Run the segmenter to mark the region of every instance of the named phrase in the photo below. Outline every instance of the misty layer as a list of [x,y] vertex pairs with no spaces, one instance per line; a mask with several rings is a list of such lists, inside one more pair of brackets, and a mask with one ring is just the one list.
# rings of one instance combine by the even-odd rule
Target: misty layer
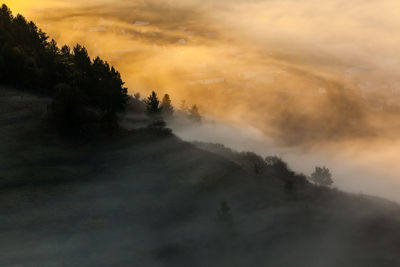
[[240,153],[218,144],[200,143],[192,144],[184,142],[170,133],[165,135],[154,129],[146,128],[120,132],[112,138],[99,142],[69,143],[55,135],[43,130],[43,120],[50,100],[0,87],[0,153],[8,157],[0,157],[1,174],[0,185],[0,231],[4,240],[0,245],[3,255],[0,259],[1,266],[23,265],[44,266],[91,266],[95,265],[124,266],[245,266],[356,267],[389,265],[394,267],[400,264],[398,255],[400,214],[399,206],[391,202],[366,196],[346,194],[337,190],[309,183],[304,176],[291,171],[283,161],[276,157],[263,158],[252,152]]

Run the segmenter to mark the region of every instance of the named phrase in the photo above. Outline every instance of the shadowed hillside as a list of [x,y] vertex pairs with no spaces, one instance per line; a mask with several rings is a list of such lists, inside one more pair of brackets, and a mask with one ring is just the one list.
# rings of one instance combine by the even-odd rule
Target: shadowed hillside
[[370,197],[350,195],[334,190],[311,185],[304,178],[286,169],[285,165],[271,166],[256,174],[252,164],[253,154],[245,153],[240,154],[214,145],[196,144],[200,149],[169,134],[146,128],[121,133],[106,142],[68,143],[45,130],[45,107],[49,100],[2,88],[0,96],[2,107],[0,115],[1,155],[1,173],[0,230],[2,238],[0,265],[5,266],[19,265],[28,266],[58,266],[62,265],[87,266],[111,265],[116,266],[248,266],[397,266],[400,262],[397,252],[400,245],[400,210],[397,205]]

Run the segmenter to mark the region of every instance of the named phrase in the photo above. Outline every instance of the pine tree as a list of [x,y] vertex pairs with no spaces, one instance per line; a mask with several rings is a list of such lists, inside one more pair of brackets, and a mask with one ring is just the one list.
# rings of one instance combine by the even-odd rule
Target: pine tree
[[155,91],[152,91],[152,92],[146,101],[147,109],[147,113],[150,115],[157,115],[161,113],[162,109],[163,108],[159,107],[160,102]]

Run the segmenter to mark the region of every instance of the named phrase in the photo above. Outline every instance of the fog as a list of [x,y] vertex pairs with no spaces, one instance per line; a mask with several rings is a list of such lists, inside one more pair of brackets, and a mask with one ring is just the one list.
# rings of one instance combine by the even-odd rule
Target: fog
[[291,0],[218,1],[178,0],[163,1],[93,0],[83,2],[74,0],[34,1],[11,0],[5,2],[12,9],[39,23],[40,27],[61,44],[74,45],[77,41],[87,46],[92,56],[98,55],[114,64],[121,73],[131,93],[139,92],[143,95],[155,89],[161,94],[168,91],[177,107],[183,99],[189,104],[198,103],[201,112],[217,122],[194,129],[175,128],[176,132],[185,139],[220,142],[239,150],[253,150],[262,155],[277,154],[287,160],[294,170],[309,174],[315,165],[326,165],[333,171],[337,187],[345,190],[375,194],[400,201],[396,193],[400,188],[399,166],[396,162],[396,151],[399,147],[398,135],[399,131],[400,49],[400,36],[393,35],[400,29],[399,2],[393,0],[377,1],[357,0],[352,2],[336,0],[322,2],[314,0],[297,1]]
[[[297,266],[301,267],[348,266],[399,266],[398,252],[400,212],[399,207],[391,202],[314,186],[305,182],[304,177],[295,175],[280,164],[267,167],[260,173],[255,172],[251,154],[233,152],[228,149],[223,153],[214,154],[195,147],[160,129],[149,128],[120,134],[103,142],[72,144],[42,129],[47,107],[51,100],[0,86],[0,134],[1,138],[0,151],[8,157],[0,157],[1,174],[0,185],[0,230],[5,241],[0,246],[4,255],[0,260],[0,266],[137,266]],[[223,141],[240,149],[250,148],[262,154],[265,148],[272,153],[273,139],[269,144],[261,131],[212,121],[205,117],[201,125],[186,124],[181,120],[170,123],[179,135],[216,142]],[[284,186],[288,181],[293,181],[295,187]]]
[[396,156],[398,152],[399,143],[393,141],[389,142],[383,141],[377,143],[367,144],[363,142],[345,142],[330,144],[323,144],[313,147],[294,147],[277,145],[274,140],[266,136],[258,129],[249,127],[245,128],[207,119],[200,125],[195,125],[176,122],[171,122],[170,125],[176,134],[188,141],[199,141],[223,144],[237,151],[253,151],[262,156],[276,155],[288,162],[290,168],[306,175],[310,175],[314,170],[315,166],[325,166],[329,167],[334,177],[334,186],[344,191],[379,196],[400,202],[399,192],[400,186]]

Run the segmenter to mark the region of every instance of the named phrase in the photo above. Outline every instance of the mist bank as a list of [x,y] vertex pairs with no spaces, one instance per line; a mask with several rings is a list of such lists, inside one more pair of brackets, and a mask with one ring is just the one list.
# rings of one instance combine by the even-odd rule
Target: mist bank
[[313,0],[301,1],[206,1],[118,1],[94,0],[85,2],[61,1],[39,1],[34,4],[24,1],[10,1],[11,7],[40,23],[41,27],[60,43],[72,44],[79,42],[87,46],[92,55],[98,55],[108,60],[120,70],[131,91],[146,94],[155,88],[161,93],[167,92],[174,98],[176,106],[182,100],[199,104],[203,112],[219,119],[259,129],[266,135],[285,145],[295,146],[331,142],[374,142],[382,138],[388,139],[397,138],[399,130],[399,57],[400,38],[392,35],[400,26],[400,21],[394,11],[399,9],[399,3],[391,0],[381,1],[369,1],[361,0],[345,4],[338,0],[322,3]]
[[274,155],[283,158],[291,169],[309,176],[316,166],[327,166],[333,174],[334,184],[333,186],[348,192],[368,194],[390,199],[400,204],[400,199],[398,193],[400,189],[400,169],[397,162],[397,153],[400,143],[394,140],[382,139],[367,143],[362,140],[357,142],[351,141],[333,142],[308,146],[287,146],[276,143],[274,139],[266,136],[263,132],[256,128],[238,126],[214,119],[205,117],[201,125],[183,121],[182,119],[169,121],[168,124],[178,136],[189,142],[195,142],[199,141],[209,143],[222,144],[237,151],[252,151],[264,157]]

